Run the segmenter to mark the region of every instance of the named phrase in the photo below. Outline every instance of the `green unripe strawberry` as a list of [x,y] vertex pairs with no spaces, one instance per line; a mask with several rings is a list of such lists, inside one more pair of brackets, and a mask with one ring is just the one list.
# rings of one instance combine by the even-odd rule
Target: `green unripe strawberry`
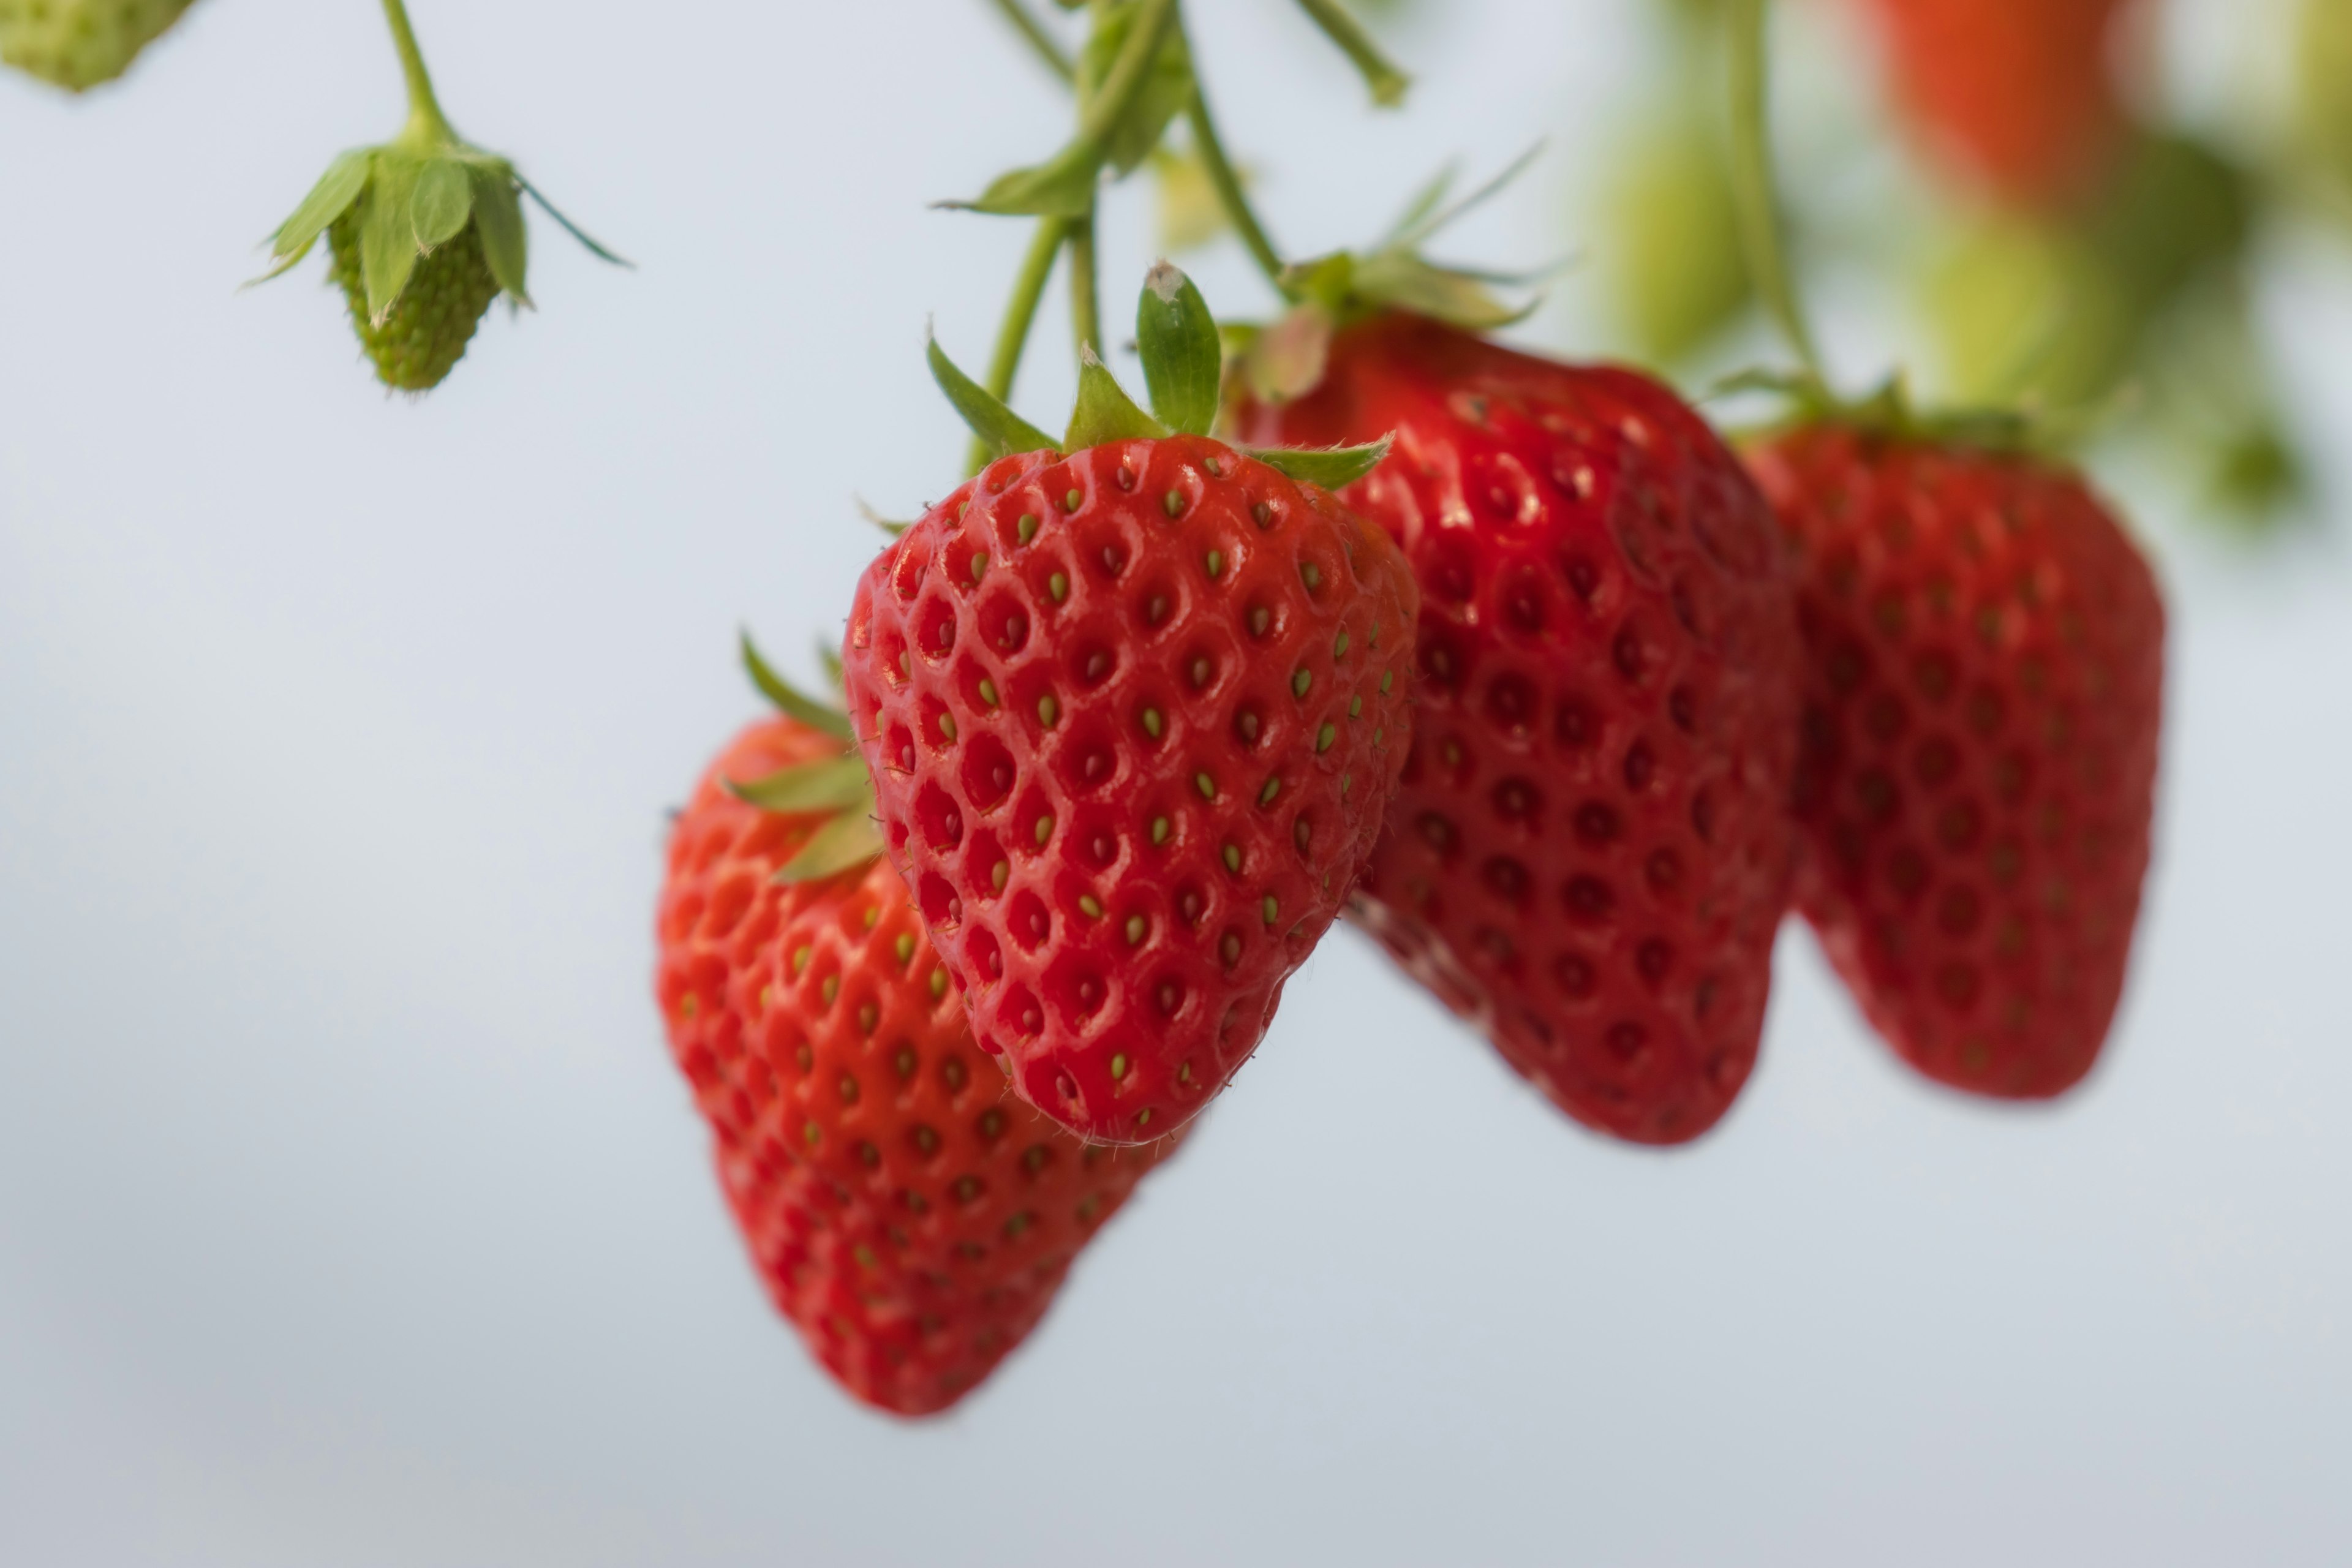
[[438,106],[401,4],[386,3],[410,91],[410,117],[399,135],[386,144],[349,150],[338,157],[270,240],[273,267],[261,281],[278,276],[302,260],[323,235],[330,244],[331,279],[342,288],[363,347],[385,385],[417,394],[437,385],[464,354],[490,302],[503,291],[517,307],[531,303],[526,291],[527,241],[520,198],[526,193],[589,249],[606,261],[620,261],[568,222],[503,158],[459,139]]
[[382,381],[396,389],[421,393],[438,384],[464,354],[479,322],[501,288],[488,261],[478,225],[470,219],[457,237],[418,260],[406,286],[383,319],[371,317],[361,250],[361,222],[354,208],[336,219],[328,228],[332,279],[345,290],[357,332]]
[[61,88],[79,91],[120,77],[148,44],[173,24],[193,0],[0,0],[0,60]]

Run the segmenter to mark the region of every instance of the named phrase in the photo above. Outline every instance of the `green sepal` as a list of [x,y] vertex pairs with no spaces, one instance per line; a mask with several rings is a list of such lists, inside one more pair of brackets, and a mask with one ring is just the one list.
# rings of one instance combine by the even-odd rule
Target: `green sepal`
[[369,184],[375,149],[358,148],[341,153],[302,201],[274,234],[271,240],[272,267],[256,283],[275,278],[303,259],[322,232],[357,201]]
[[1247,455],[1295,479],[1329,490],[1339,489],[1370,474],[1390,452],[1393,437],[1386,437],[1370,445],[1321,448],[1244,448]]
[[473,187],[473,215],[491,273],[510,300],[522,306],[532,305],[526,288],[528,256],[527,232],[520,204],[520,185],[510,166],[499,160],[468,161],[468,173]]
[[1076,402],[1061,449],[1077,452],[1112,440],[1165,437],[1171,434],[1170,428],[1139,408],[1120,386],[1089,345],[1082,349]]
[[1148,273],[1138,304],[1137,338],[1153,414],[1174,430],[1201,437],[1208,434],[1217,415],[1223,354],[1217,326],[1198,289],[1183,272],[1161,259]]
[[411,213],[415,240],[421,248],[429,252],[457,237],[465,227],[472,214],[475,195],[468,168],[462,161],[443,157],[429,160],[420,171],[412,200]]
[[821,636],[816,641],[815,651],[828,683],[836,694],[844,690],[845,666],[838,648]]
[[1269,327],[1260,329],[1236,348],[1235,359],[1242,383],[1252,397],[1268,405],[1278,405],[1306,395],[1321,384],[1336,324],[1331,308],[1313,298],[1292,308]]
[[788,885],[822,879],[866,864],[883,854],[885,844],[870,816],[865,811],[846,810],[820,827],[800,852],[773,876],[773,882]]
[[848,744],[856,738],[847,715],[798,690],[764,660],[747,630],[740,634],[740,651],[744,668],[758,689],[782,713]]
[[531,183],[501,161],[498,166],[505,168],[521,192],[528,195],[544,212],[593,256],[610,264],[634,270],[635,264],[600,243],[571,220],[560,210]]
[[969,202],[950,201],[940,203],[940,207],[994,215],[1073,217],[1084,216],[1094,205],[1105,156],[1103,148],[1081,139],[1069,143],[1043,163],[1012,171],[992,181],[978,197]]
[[1423,315],[1473,331],[1493,331],[1525,319],[1542,303],[1539,295],[1517,307],[1499,299],[1486,286],[1486,275],[1434,265],[1409,249],[1386,249],[1359,259],[1354,269],[1356,291],[1363,300]]
[[893,538],[902,535],[913,525],[910,521],[893,520],[884,515],[861,498],[854,498],[856,510],[864,521]]
[[388,316],[412,274],[419,255],[414,232],[413,198],[421,166],[419,158],[386,148],[377,153],[361,224],[361,257],[371,320],[380,325]]
[[864,760],[853,754],[842,757],[789,767],[751,782],[721,781],[726,791],[736,798],[768,811],[782,813],[835,812],[862,806],[870,808],[872,792]]
[[949,359],[933,336],[927,341],[927,358],[935,381],[976,437],[994,449],[995,456],[1037,450],[1061,450],[1053,437],[1021,418],[998,398],[964,374]]

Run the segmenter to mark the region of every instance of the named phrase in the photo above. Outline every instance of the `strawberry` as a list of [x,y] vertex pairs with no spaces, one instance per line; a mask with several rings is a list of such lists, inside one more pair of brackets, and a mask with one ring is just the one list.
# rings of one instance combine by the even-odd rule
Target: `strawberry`
[[601,259],[626,265],[563,218],[504,158],[459,140],[440,110],[401,5],[388,6],[411,93],[411,119],[393,142],[341,153],[270,238],[272,267],[258,282],[278,277],[301,261],[324,234],[331,255],[331,279],[342,289],[363,348],[386,386],[418,394],[438,385],[467,351],[480,320],[501,291],[518,307],[526,306],[527,238],[520,199],[526,194]]
[[144,47],[178,20],[193,0],[0,0],[0,60],[43,80],[77,92],[121,77]]
[[2110,64],[2113,34],[2128,0],[1866,0],[1885,32],[1895,90],[1907,116],[1937,156],[1998,198],[2016,205],[2046,205],[2078,194],[2102,170],[2125,122]]
[[1172,1131],[1218,1091],[1259,1042],[1287,978],[1321,938],[1357,876],[1407,750],[1412,582],[1393,545],[1345,512],[1314,479],[1352,478],[1379,454],[1251,452],[1206,437],[1219,384],[1217,331],[1193,286],[1163,262],[1142,294],[1138,330],[1159,420],[1135,407],[1089,353],[1069,437],[1061,444],[1024,425],[931,350],[942,385],[1003,456],[923,515],[869,567],[859,584],[843,656],[849,707],[874,777],[885,831],[986,1049],[1005,1057],[1021,1096],[1089,1139],[1129,1142]]
[[772,1297],[826,1367],[857,1398],[905,1415],[942,1410],[975,1387],[1037,1322],[1081,1248],[1176,1141],[1131,1151],[1087,1146],[1009,1096],[997,1063],[978,1048],[898,875],[878,858],[863,763],[846,752],[846,723],[781,688],[753,658],[758,673],[815,724],[788,715],[750,727],[716,760],[675,826],[660,909],[657,994],[675,1055],[714,1131],[722,1184]]
[[1413,753],[1352,912],[1410,971],[1488,1035],[1512,1066],[1580,1121],[1627,1140],[1665,1144],[1695,1138],[1719,1119],[1753,1068],[1768,992],[1772,936],[1786,899],[1793,846],[1785,811],[1794,746],[1796,655],[1789,588],[1761,499],[1711,429],[1665,388],[1628,370],[1566,365],[1517,353],[1431,320],[1391,311],[1339,330],[1320,387],[1295,403],[1247,405],[1239,424],[1253,437],[1325,442],[1393,428],[1394,453],[1341,499],[1399,539],[1422,585]]
[[2163,678],[2164,613],[2153,574],[2112,513],[2074,473],[2029,457],[1835,417],[1811,422],[1755,449],[1750,463],[1804,562],[1799,599],[1808,666],[1799,805],[1810,853],[1800,884],[1800,903],[1874,1025],[1921,1073],[1957,1088],[2005,1098],[2053,1097],[2082,1079],[2100,1052],[2124,983],[2149,847]]

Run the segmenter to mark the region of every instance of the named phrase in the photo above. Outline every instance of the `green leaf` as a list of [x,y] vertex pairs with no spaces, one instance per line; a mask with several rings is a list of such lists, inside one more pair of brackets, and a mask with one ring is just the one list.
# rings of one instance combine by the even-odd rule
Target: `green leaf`
[[1388,436],[1370,445],[1315,449],[1302,448],[1244,448],[1248,455],[1295,479],[1335,491],[1368,475],[1387,456],[1394,437]]
[[865,762],[853,755],[789,767],[751,782],[722,781],[723,788],[736,798],[768,811],[782,813],[838,812],[855,807],[871,811],[872,790]]
[[1064,450],[1076,451],[1118,439],[1164,437],[1172,433],[1168,427],[1136,405],[1088,345],[1082,350],[1078,389],[1075,411],[1064,440]]
[[474,215],[492,275],[512,300],[523,305],[531,304],[525,285],[528,255],[527,234],[520,208],[519,188],[511,170],[504,164],[475,163],[468,169],[474,187]]
[[932,337],[927,343],[927,358],[935,381],[973,434],[1000,456],[1026,451],[1060,449],[1052,437],[1028,423],[954,365]]
[[1101,145],[1081,138],[1068,143],[1044,163],[1015,170],[998,177],[973,201],[941,203],[943,206],[995,215],[1076,217],[1093,208],[1106,153]]
[[786,885],[822,879],[864,865],[883,854],[884,842],[871,816],[854,811],[834,817],[814,836],[796,857],[775,874],[773,880]]
[[420,167],[416,159],[387,151],[378,153],[361,222],[361,257],[371,319],[380,326],[403,292],[419,257],[412,214],[413,195]]
[[420,173],[413,200],[412,214],[415,241],[428,251],[456,237],[463,230],[471,215],[474,203],[473,187],[467,164],[453,159],[436,159],[427,163]]
[[1223,352],[1216,324],[1196,286],[1180,270],[1163,259],[1149,271],[1139,301],[1137,321],[1138,342],[1153,413],[1161,421],[1180,432],[1207,436],[1218,411]]
[[284,264],[268,275],[273,276],[307,252],[321,232],[353,204],[368,184],[374,149],[363,148],[348,150],[338,156],[296,209],[278,227],[272,238],[272,255]]
[[847,715],[799,691],[772,668],[761,656],[747,630],[740,634],[740,649],[743,665],[757,689],[782,712],[848,744],[856,739]]
[[893,538],[898,537],[913,525],[910,521],[894,520],[887,517],[861,498],[854,498],[856,509],[864,521]]

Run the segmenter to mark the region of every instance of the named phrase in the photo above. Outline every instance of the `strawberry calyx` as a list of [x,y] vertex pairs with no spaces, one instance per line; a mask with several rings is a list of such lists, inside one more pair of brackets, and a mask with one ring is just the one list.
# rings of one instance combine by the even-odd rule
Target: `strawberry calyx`
[[520,203],[526,195],[594,256],[617,266],[632,265],[589,237],[547,200],[505,157],[466,142],[454,132],[438,103],[401,0],[386,0],[385,8],[406,79],[410,113],[401,132],[388,142],[347,150],[339,155],[269,239],[271,267],[252,283],[268,282],[300,263],[331,226],[355,212],[367,312],[378,327],[390,317],[421,261],[472,230],[497,286],[517,308],[531,306],[526,287],[527,239]]
[[[877,811],[870,773],[856,748],[850,721],[844,710],[798,689],[766,660],[746,631],[740,641],[742,662],[755,687],[783,714],[840,742],[838,755],[785,768],[746,782],[722,778],[721,786],[732,796],[763,811],[822,819],[814,832],[772,878],[780,885],[822,880],[865,866],[882,854],[885,846],[876,825]],[[828,674],[838,680],[837,656],[826,652]]]
[[[1034,451],[1076,452],[1113,440],[1210,435],[1219,406],[1223,350],[1219,329],[1197,288],[1182,271],[1161,259],[1148,273],[1138,304],[1137,342],[1151,407],[1149,413],[1126,392],[1090,346],[1083,347],[1076,405],[1064,435],[1058,440],[1027,421],[958,368],[932,337],[926,351],[935,382],[992,458]],[[1297,480],[1336,490],[1371,471],[1386,455],[1391,442],[1385,437],[1374,443],[1329,448],[1238,447],[1246,455]]]
[[1234,376],[1254,401],[1276,406],[1309,395],[1322,382],[1331,339],[1339,330],[1389,310],[1423,316],[1471,332],[1489,332],[1523,320],[1541,304],[1540,293],[1515,301],[1496,291],[1531,289],[1557,268],[1513,274],[1445,265],[1429,259],[1423,248],[1442,230],[1514,181],[1541,152],[1539,143],[1469,195],[1448,204],[1454,169],[1443,170],[1413,197],[1387,235],[1361,251],[1339,251],[1283,267],[1276,283],[1291,305],[1277,321],[1263,326],[1236,323],[1224,336]]

